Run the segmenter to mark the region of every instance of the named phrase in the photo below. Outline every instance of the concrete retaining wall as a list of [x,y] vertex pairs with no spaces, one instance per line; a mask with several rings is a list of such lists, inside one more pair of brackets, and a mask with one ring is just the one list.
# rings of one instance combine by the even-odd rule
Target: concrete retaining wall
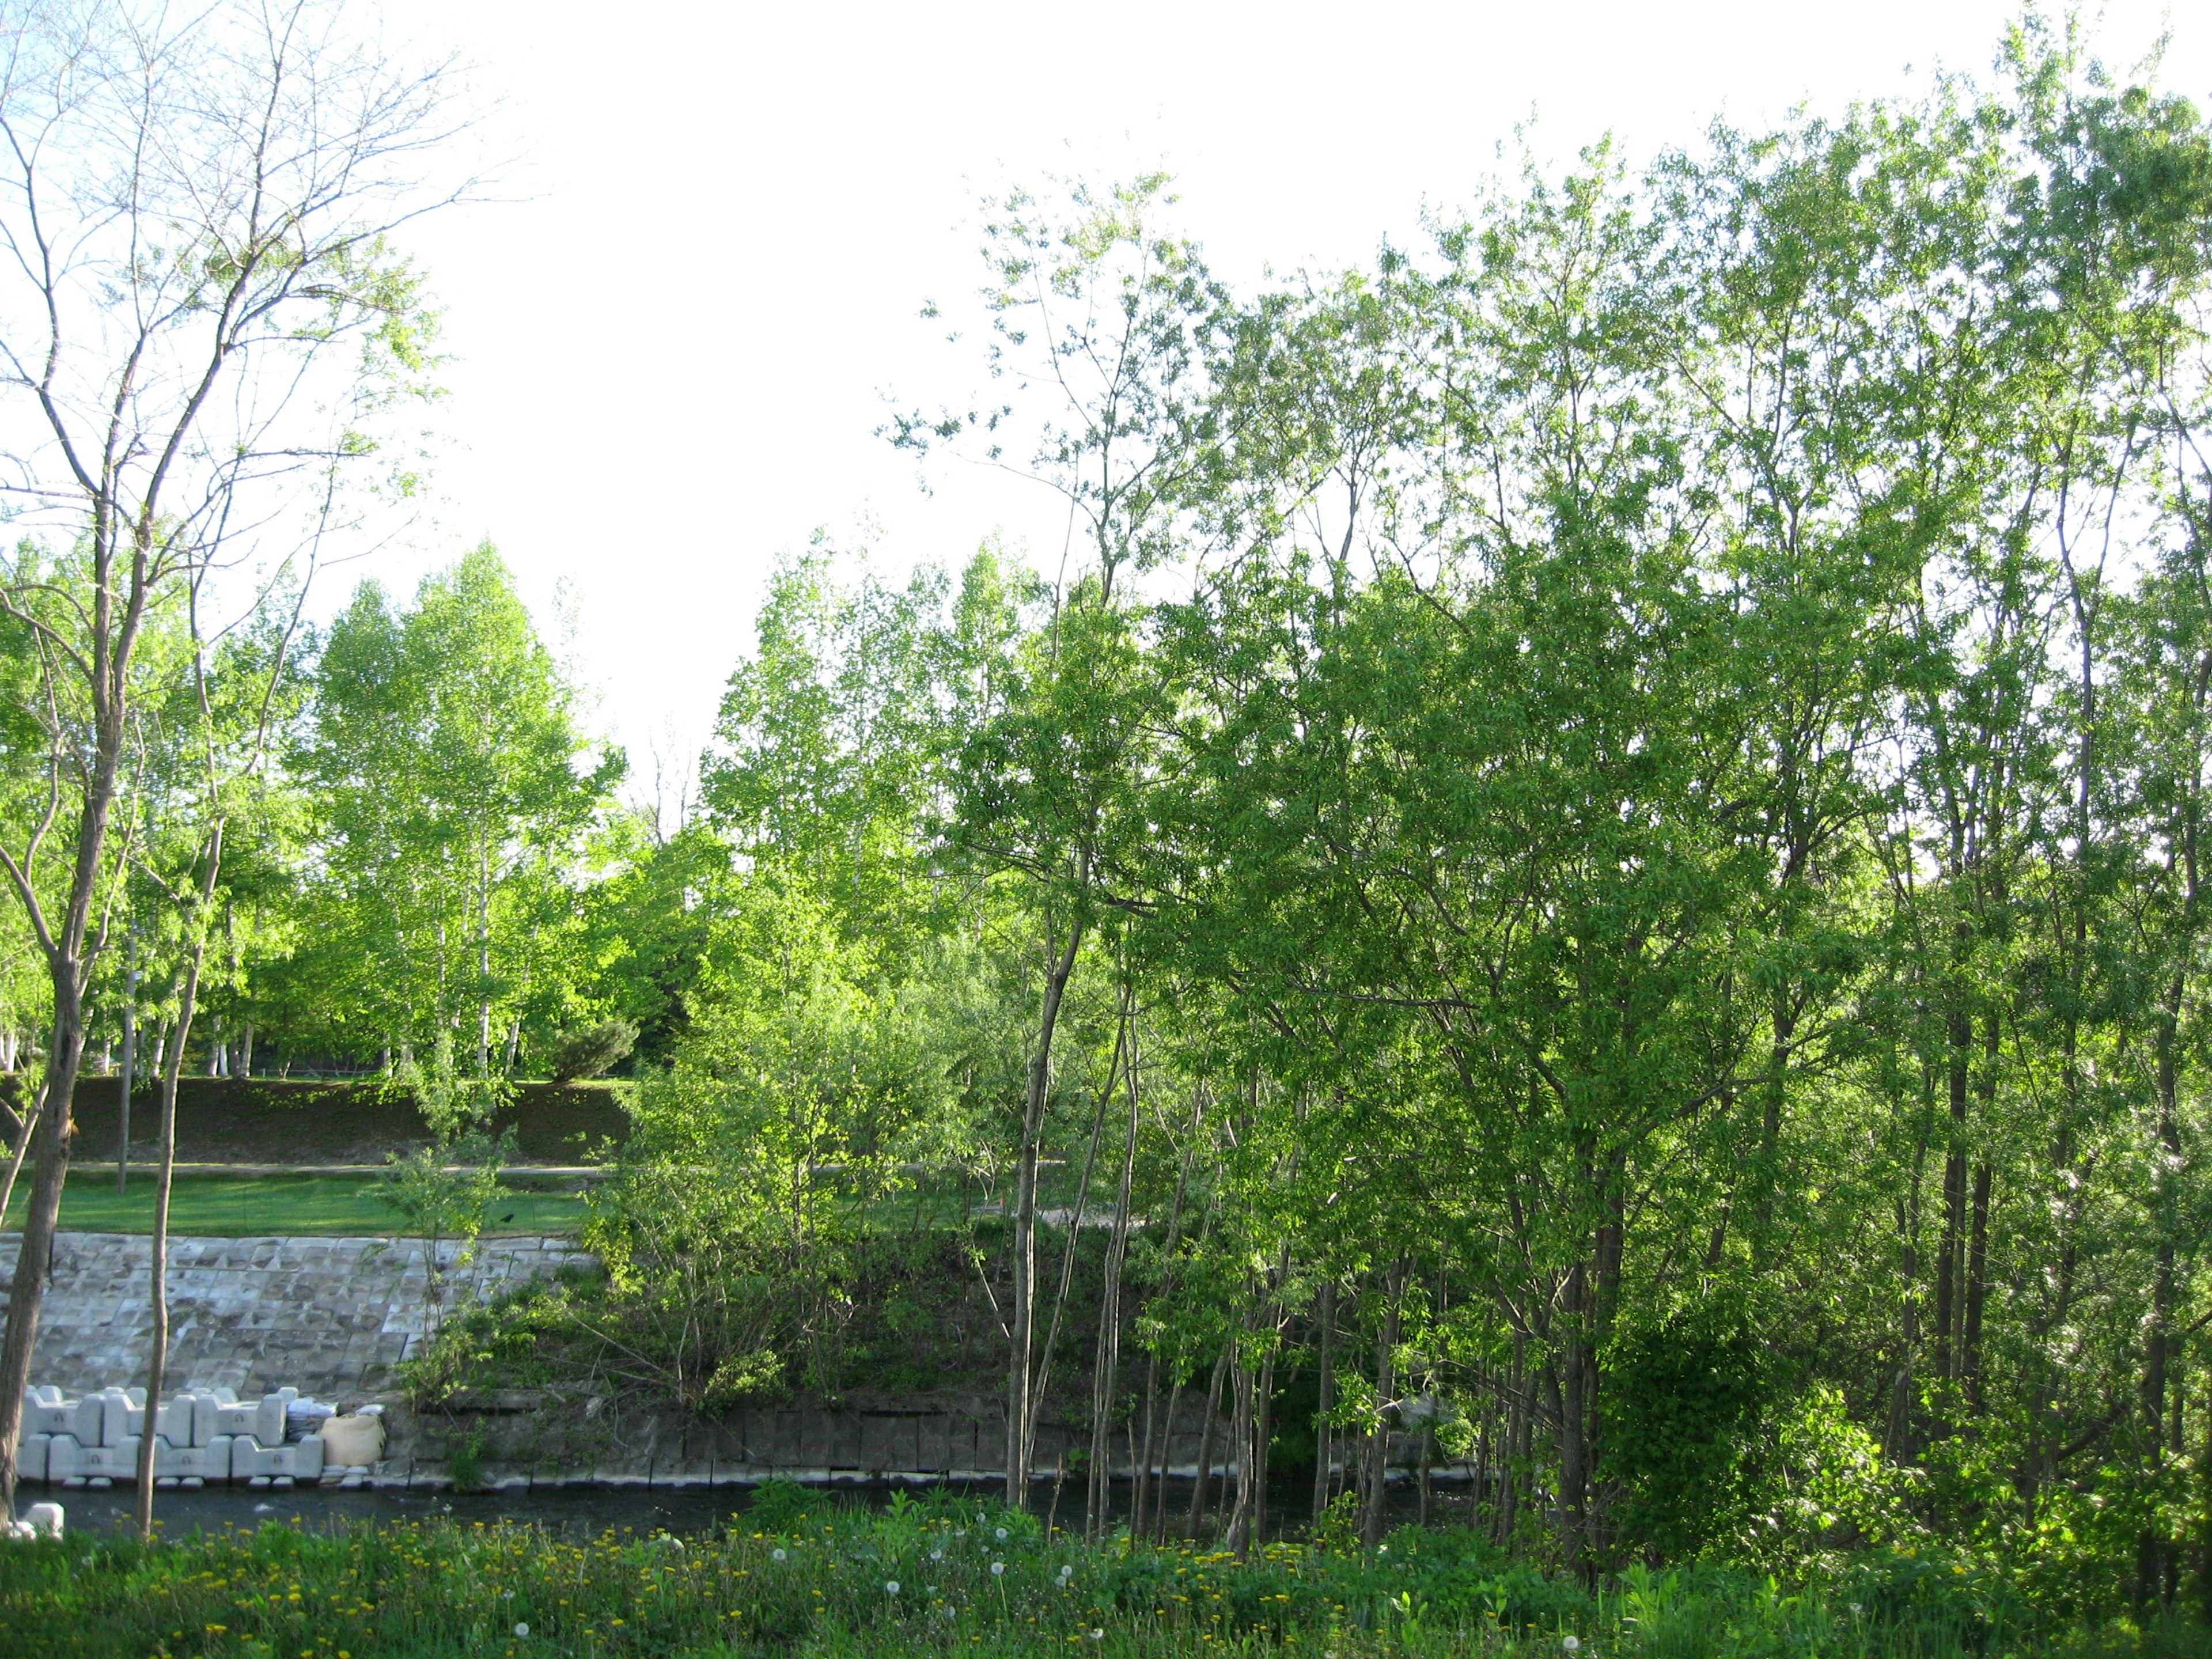
[[[170,1240],[171,1387],[185,1389],[226,1388],[249,1398],[287,1386],[329,1401],[375,1391],[385,1385],[391,1365],[407,1356],[426,1329],[427,1257],[419,1242],[369,1238],[273,1237],[229,1239],[179,1237]],[[150,1313],[151,1240],[144,1236],[68,1232],[58,1234],[31,1371],[33,1380],[76,1395],[143,1380]],[[449,1271],[445,1295],[448,1306],[587,1258],[564,1237],[480,1241],[472,1266],[453,1273],[454,1246],[441,1252]],[[21,1235],[0,1236],[0,1331],[15,1268]]]

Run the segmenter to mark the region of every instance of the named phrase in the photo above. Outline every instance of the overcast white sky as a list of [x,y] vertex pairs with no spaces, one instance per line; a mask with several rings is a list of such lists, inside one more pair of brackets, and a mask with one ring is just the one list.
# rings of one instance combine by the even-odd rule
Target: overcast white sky
[[[1716,113],[1745,125],[1907,89],[1936,65],[1984,75],[2014,6],[2002,0],[1867,0],[1826,5],[1729,0],[1475,1],[1327,6],[1199,0],[1079,6],[944,0],[933,4],[568,3],[567,0],[386,0],[392,32],[461,51],[501,106],[489,128],[515,200],[463,210],[424,228],[415,244],[447,309],[448,375],[435,523],[376,566],[399,589],[482,537],[497,542],[545,626],[561,584],[574,594],[581,668],[599,692],[599,723],[649,774],[651,745],[696,750],[775,558],[823,526],[844,537],[872,520],[885,567],[962,560],[993,529],[1056,552],[1060,520],[1033,489],[997,474],[938,472],[923,496],[912,464],[873,437],[890,394],[910,404],[957,400],[973,376],[917,313],[924,298],[962,299],[978,285],[972,205],[979,191],[1071,171],[1104,176],[1162,163],[1176,175],[1186,222],[1228,276],[1361,261],[1384,239],[1414,240],[1424,204],[1458,204],[1533,111],[1539,151],[1563,157],[1610,130],[1638,156],[1693,138]],[[2161,81],[2202,100],[2212,94],[2212,21],[2180,7]],[[2114,0],[2098,37],[2109,62],[2136,61],[2167,22],[2164,0]]]

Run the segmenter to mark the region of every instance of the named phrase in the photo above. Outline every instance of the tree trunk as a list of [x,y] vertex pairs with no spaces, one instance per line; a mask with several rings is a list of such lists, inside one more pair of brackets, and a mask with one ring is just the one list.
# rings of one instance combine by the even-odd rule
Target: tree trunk
[[7,1215],[21,1169],[31,1147],[44,1107],[46,1090],[43,1085],[34,1093],[21,1119],[5,1176],[0,1179],[0,1220]]
[[1230,1359],[1230,1351],[1224,1347],[1212,1372],[1200,1439],[1194,1488],[1188,1512],[1187,1536],[1195,1540],[1204,1521],[1207,1488],[1210,1480],[1221,1388]]
[[1248,1549],[1252,1521],[1254,1458],[1252,1443],[1255,1424],[1255,1376],[1245,1352],[1246,1328],[1241,1316],[1238,1328],[1231,1336],[1232,1404],[1228,1459],[1235,1474],[1235,1491],[1224,1532],[1224,1546],[1241,1557]]
[[[170,1323],[167,1297],[167,1231],[175,1152],[175,1112],[178,1083],[195,1007],[204,951],[204,941],[196,935],[187,957],[176,1026],[177,1041],[161,1081],[160,1100],[160,1153],[152,1235],[146,1411],[138,1456],[134,1522],[142,1538],[151,1540],[159,1401],[164,1386]],[[201,896],[204,906],[210,894],[221,855],[221,825],[215,831]]]
[[127,1194],[131,1101],[134,1076],[136,1037],[135,1016],[136,994],[139,976],[136,963],[136,927],[131,926],[125,932],[125,988],[121,1012],[122,1063],[118,1087],[118,1195]]
[[1585,1263],[1577,1261],[1569,1272],[1564,1300],[1568,1326],[1558,1361],[1560,1477],[1559,1497],[1560,1539],[1565,1561],[1571,1572],[1583,1567],[1583,1527],[1589,1471],[1588,1370],[1586,1354],[1592,1343],[1589,1273]]
[[1113,1225],[1105,1265],[1099,1339],[1094,1363],[1091,1483],[1086,1502],[1085,1537],[1094,1541],[1103,1535],[1110,1497],[1110,1449],[1111,1410],[1117,1378],[1122,1271],[1127,1250],[1133,1164],[1139,1121],[1139,1066],[1133,1025],[1125,1000],[1124,1016],[1127,1035],[1125,1074],[1129,1107]]
[[1326,1515],[1331,1496],[1333,1451],[1333,1429],[1329,1419],[1334,1406],[1334,1346],[1337,1288],[1334,1276],[1325,1277],[1317,1294],[1317,1339],[1318,1403],[1316,1417],[1316,1470],[1311,1516],[1317,1525]]
[[1389,1419],[1395,1386],[1395,1356],[1400,1338],[1400,1303],[1406,1269],[1401,1262],[1392,1269],[1386,1281],[1382,1328],[1376,1364],[1376,1403],[1370,1432],[1362,1534],[1364,1550],[1371,1558],[1382,1540],[1386,1496]]
[[1041,1137],[1050,1083],[1052,1044],[1064,997],[1084,931],[1080,922],[1072,925],[1064,951],[1048,965],[1040,1014],[1038,1040],[1030,1066],[1018,1164],[1006,1462],[1006,1502],[1015,1508],[1026,1508],[1035,1406],[1032,1399],[1037,1168]]
[[1957,1381],[1958,1288],[1963,1239],[1966,1228],[1967,1160],[1966,1142],[1972,1048],[1972,1018],[1962,1011],[1951,1018],[1948,1026],[1949,1047],[1948,1095],[1950,1118],[1943,1182],[1944,1220],[1937,1261],[1935,1346],[1936,1371],[1946,1382]]
[[59,1205],[73,1140],[72,1102],[83,1041],[82,1008],[73,963],[53,976],[56,1005],[50,1045],[46,1104],[40,1115],[33,1138],[36,1152],[33,1185],[21,1234],[4,1340],[0,1341],[0,1519],[13,1519],[21,1411],[52,1259]]
[[1250,1512],[1249,1543],[1256,1543],[1264,1539],[1267,1522],[1267,1498],[1272,1436],[1272,1402],[1274,1387],[1276,1351],[1272,1347],[1261,1367],[1259,1376],[1251,1460],[1253,1494]]

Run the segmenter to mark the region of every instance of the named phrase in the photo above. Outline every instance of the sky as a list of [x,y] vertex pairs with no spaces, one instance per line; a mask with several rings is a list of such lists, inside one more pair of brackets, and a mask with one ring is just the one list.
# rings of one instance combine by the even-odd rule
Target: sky
[[[490,198],[424,222],[410,242],[445,307],[446,368],[430,508],[405,544],[335,574],[326,605],[369,570],[401,591],[481,539],[496,543],[548,632],[566,629],[599,733],[626,744],[642,793],[699,749],[775,564],[823,529],[896,576],[922,561],[956,565],[994,532],[1042,562],[1058,554],[1063,517],[1039,486],[953,461],[919,471],[875,434],[892,407],[955,404],[977,383],[979,356],[919,314],[927,300],[955,307],[980,287],[977,199],[1007,185],[1163,167],[1176,176],[1182,226],[1232,282],[1364,261],[1385,240],[1417,242],[1424,209],[1463,205],[1480,179],[1512,168],[1521,127],[1539,156],[1561,160],[1609,132],[1636,158],[1694,141],[1717,115],[1746,126],[1912,90],[1938,67],[1984,76],[2016,5],[1995,0],[1866,0],[1826,5],[1737,0],[1306,3],[988,3],[770,5],[633,0],[620,8],[546,0],[385,0],[388,32],[462,58],[485,111],[478,138],[501,165]],[[2179,9],[2160,81],[2202,101],[2212,95],[2212,23]],[[2136,63],[2170,21],[2164,3],[2113,0],[2097,25],[2100,50],[2115,65]]]

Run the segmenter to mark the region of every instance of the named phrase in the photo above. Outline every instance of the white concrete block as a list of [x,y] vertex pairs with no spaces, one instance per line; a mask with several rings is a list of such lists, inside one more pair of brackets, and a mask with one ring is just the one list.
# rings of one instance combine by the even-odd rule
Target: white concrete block
[[157,1442],[155,1451],[155,1471],[158,1477],[188,1477],[202,1480],[228,1480],[231,1477],[233,1438],[220,1436],[209,1445],[201,1447],[176,1447],[165,1441]]
[[[104,1403],[95,1396],[47,1401],[40,1406],[36,1412],[37,1431],[72,1436],[82,1443],[98,1443],[104,1419]],[[25,1408],[26,1431],[29,1431],[34,1415],[27,1399]],[[46,1394],[58,1394],[59,1390],[39,1390]]]
[[29,1388],[25,1390],[20,1434],[26,1436],[33,1434],[74,1433],[80,1402],[65,1398],[59,1389],[49,1386]]
[[88,1401],[97,1400],[100,1403],[101,1416],[99,1444],[112,1448],[131,1436],[131,1402],[127,1393],[120,1388],[110,1387],[87,1396]]
[[140,1441],[138,1437],[125,1437],[122,1444],[82,1448],[78,1473],[91,1480],[116,1480],[136,1481]]
[[240,1437],[251,1437],[266,1446],[279,1443],[283,1439],[285,1401],[282,1394],[270,1394],[254,1402],[233,1402],[218,1404],[216,1433]]
[[[191,1396],[181,1394],[161,1405],[155,1413],[155,1434],[173,1445],[189,1445],[193,1443],[197,1408]],[[143,1434],[147,1413],[143,1406],[131,1407],[127,1413],[127,1433],[132,1437]]]
[[222,1433],[218,1417],[221,1403],[215,1391],[205,1389],[191,1391],[192,1420],[190,1443],[197,1447],[208,1446]]
[[43,1433],[21,1436],[17,1450],[17,1474],[19,1479],[44,1481],[47,1479],[48,1455],[52,1437]]
[[297,1479],[319,1479],[324,1465],[324,1443],[319,1436],[301,1441],[270,1446],[252,1438],[238,1438],[232,1442],[231,1478],[237,1480],[282,1476]]
[[81,1443],[73,1435],[61,1434],[49,1437],[47,1449],[47,1480],[54,1484],[83,1478],[81,1466],[82,1449]]

